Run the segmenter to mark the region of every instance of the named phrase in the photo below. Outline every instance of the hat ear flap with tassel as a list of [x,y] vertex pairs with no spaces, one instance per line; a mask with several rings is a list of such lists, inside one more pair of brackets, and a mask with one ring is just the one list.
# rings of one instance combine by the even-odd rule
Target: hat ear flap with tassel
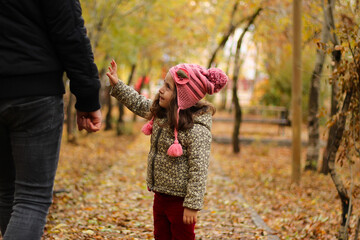
[[180,108],[178,108],[177,113],[177,123],[174,130],[175,139],[174,143],[170,146],[167,152],[168,155],[174,157],[178,157],[182,155],[183,153],[182,147],[178,140],[178,134],[177,127],[179,119],[179,116]]
[[178,142],[177,135],[177,131],[175,128],[175,139],[174,143],[170,146],[167,152],[168,155],[174,157],[178,157],[182,155],[183,153],[182,147],[180,143]]
[[144,124],[141,130],[145,135],[151,135],[152,133],[153,124],[154,120],[154,116],[148,123]]

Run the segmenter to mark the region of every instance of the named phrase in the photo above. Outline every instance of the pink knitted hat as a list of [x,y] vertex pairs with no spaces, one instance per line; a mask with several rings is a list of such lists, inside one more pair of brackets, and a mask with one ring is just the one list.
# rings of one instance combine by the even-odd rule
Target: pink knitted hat
[[169,72],[174,80],[177,88],[177,95],[178,105],[179,109],[186,109],[191,107],[204,97],[206,93],[211,95],[221,90],[225,85],[228,79],[225,73],[221,70],[217,68],[211,68],[207,70],[201,66],[194,64],[180,64],[170,68]]
[[[226,84],[228,80],[227,76],[221,69],[215,68],[206,69],[199,65],[193,64],[181,64],[171,67],[169,71],[176,85],[177,93],[177,101],[178,105],[177,116],[177,123],[179,119],[179,114],[180,110],[184,110],[193,106],[199,101],[207,94],[211,95],[221,90]],[[167,152],[168,155],[175,157],[181,156],[183,152],[180,144],[179,144],[177,136],[178,134],[177,127],[174,130],[175,139],[174,143],[169,148]],[[143,127],[142,131],[147,135],[151,134],[152,130],[153,119]]]
[[[201,66],[194,64],[180,64],[170,68],[169,71],[176,85],[177,91],[177,101],[178,105],[177,118],[177,122],[179,119],[179,114],[180,110],[184,110],[193,106],[199,101],[207,94],[211,95],[221,90],[226,84],[228,80],[227,76],[221,69],[215,68],[206,69]],[[182,148],[178,141],[177,136],[177,130],[176,127],[174,131],[175,139],[174,144],[172,144],[168,150],[168,155],[175,157],[182,155]]]

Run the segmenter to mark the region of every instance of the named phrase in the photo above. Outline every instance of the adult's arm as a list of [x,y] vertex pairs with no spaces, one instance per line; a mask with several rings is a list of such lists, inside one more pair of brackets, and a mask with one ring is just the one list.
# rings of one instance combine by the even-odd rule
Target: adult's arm
[[99,96],[100,83],[98,74],[98,70],[94,62],[94,57],[89,39],[87,36],[79,0],[41,0],[41,6],[48,33],[51,40],[70,81],[70,90],[75,95],[77,100],[75,106],[78,111],[85,112],[93,112],[100,109]]

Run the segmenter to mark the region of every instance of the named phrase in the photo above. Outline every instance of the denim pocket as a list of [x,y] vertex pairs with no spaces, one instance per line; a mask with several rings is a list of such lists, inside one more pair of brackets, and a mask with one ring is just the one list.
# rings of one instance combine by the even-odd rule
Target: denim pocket
[[52,130],[52,129],[57,128],[63,124],[63,101],[62,96],[50,96],[48,97],[37,97],[27,98],[26,102],[17,104],[12,107],[10,116],[13,120],[11,124],[13,134],[18,135],[33,135],[42,134]]

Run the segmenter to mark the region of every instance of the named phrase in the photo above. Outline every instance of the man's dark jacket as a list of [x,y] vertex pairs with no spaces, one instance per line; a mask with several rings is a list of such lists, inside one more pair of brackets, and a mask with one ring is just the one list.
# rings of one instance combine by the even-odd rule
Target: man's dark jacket
[[64,94],[64,87],[62,79],[64,70],[70,80],[70,89],[77,99],[76,108],[81,111],[88,112],[100,109],[99,98],[100,83],[89,39],[86,35],[80,4],[78,0],[0,0],[0,99],[7,99],[31,96],[46,96]]

